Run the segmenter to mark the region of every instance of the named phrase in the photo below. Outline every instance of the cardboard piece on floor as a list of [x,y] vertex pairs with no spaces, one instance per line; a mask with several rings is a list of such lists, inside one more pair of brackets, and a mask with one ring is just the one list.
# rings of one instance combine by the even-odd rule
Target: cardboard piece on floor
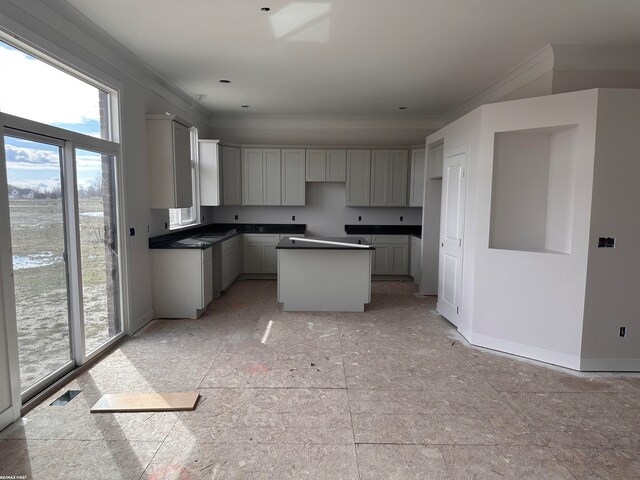
[[130,394],[104,394],[90,410],[91,413],[112,412],[153,412],[168,411],[193,410],[200,395],[196,392],[188,392],[184,393],[176,392],[168,393],[152,393]]

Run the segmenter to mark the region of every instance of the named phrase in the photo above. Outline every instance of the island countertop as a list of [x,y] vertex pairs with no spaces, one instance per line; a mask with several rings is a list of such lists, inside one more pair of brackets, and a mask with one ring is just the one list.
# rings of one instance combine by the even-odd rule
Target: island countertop
[[[277,244],[276,249],[307,250],[376,250],[368,241],[363,238],[357,237],[307,237],[297,240],[288,238],[282,240]],[[310,240],[318,240],[319,242],[313,242]],[[327,243],[329,242],[336,242],[334,243]]]

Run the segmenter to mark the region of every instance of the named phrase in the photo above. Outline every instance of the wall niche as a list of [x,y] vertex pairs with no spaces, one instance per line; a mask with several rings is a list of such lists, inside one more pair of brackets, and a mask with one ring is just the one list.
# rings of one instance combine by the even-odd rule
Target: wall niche
[[511,250],[563,254],[570,254],[573,227],[576,162],[574,145],[577,128],[576,124],[552,127],[496,132],[494,138],[494,148],[489,248]]

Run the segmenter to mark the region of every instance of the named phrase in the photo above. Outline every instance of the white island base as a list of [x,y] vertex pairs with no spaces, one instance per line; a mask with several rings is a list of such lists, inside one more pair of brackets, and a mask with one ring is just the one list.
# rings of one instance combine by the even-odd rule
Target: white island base
[[278,301],[283,303],[283,311],[364,312],[364,304],[371,303],[371,249],[350,249],[346,250],[328,249],[278,249]]

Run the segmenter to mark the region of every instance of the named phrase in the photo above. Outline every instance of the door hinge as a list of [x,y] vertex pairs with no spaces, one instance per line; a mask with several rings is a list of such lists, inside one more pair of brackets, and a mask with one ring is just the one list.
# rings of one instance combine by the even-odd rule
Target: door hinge
[[463,179],[465,176],[466,170],[464,167],[462,170],[462,175]]
[[461,237],[459,240],[459,245],[461,248],[462,241]]
[[457,306],[456,309],[456,314],[459,314],[459,306]]

